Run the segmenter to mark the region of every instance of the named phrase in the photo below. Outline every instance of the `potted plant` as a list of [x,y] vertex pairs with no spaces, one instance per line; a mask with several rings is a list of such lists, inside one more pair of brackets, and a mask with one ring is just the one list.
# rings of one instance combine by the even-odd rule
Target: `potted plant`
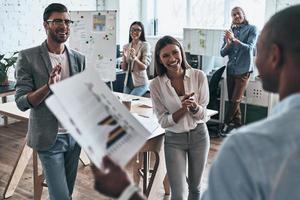
[[8,85],[8,77],[7,73],[9,68],[15,64],[17,60],[17,55],[15,55],[19,52],[14,52],[13,54],[8,56],[4,54],[0,54],[0,85]]

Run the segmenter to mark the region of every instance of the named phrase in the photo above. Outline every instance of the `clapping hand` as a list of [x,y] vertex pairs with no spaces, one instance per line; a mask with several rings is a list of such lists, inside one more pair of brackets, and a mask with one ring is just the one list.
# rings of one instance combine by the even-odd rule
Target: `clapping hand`
[[233,32],[230,30],[225,30],[224,34],[224,38],[225,38],[227,44],[230,44],[235,38]]
[[61,64],[59,64],[55,66],[52,70],[50,74],[49,81],[48,79],[48,84],[51,85],[51,84],[59,82],[61,79],[61,71],[62,69]]
[[135,60],[136,58],[136,52],[134,48],[130,48],[129,51],[129,55],[131,60]]
[[195,100],[193,96],[194,96],[194,92],[193,92],[189,94],[186,94],[183,98],[181,102],[182,102],[182,107],[186,108],[188,110],[194,110],[196,109],[198,105]]

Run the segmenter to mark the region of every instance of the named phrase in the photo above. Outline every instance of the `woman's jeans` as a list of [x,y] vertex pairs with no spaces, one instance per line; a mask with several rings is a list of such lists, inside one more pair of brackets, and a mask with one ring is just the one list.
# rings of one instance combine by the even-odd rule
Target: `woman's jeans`
[[147,85],[141,85],[143,86],[138,86],[131,89],[129,87],[125,86],[124,89],[123,93],[134,95],[138,96],[142,96],[149,90],[149,86]]
[[79,158],[81,148],[71,136],[70,134],[58,134],[55,144],[48,150],[44,151],[38,151],[38,154],[41,161],[48,188],[50,200],[68,200],[72,199],[72,194],[75,182],[76,177]]
[[[207,127],[205,123],[202,123],[197,125],[195,129],[188,132],[180,133],[174,133],[166,130],[165,139],[165,155],[167,171],[171,189],[171,200],[186,200],[187,192],[188,194],[188,200],[200,200],[200,189],[201,179],[207,159],[210,144],[209,141],[209,137]],[[188,185],[188,193],[187,191],[187,184]],[[185,168],[188,167],[188,170]]]

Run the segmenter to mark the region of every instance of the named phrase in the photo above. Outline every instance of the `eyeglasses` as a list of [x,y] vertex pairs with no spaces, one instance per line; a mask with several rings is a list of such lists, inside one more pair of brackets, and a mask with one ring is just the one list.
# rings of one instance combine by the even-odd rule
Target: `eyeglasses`
[[60,26],[64,25],[69,26],[75,22],[71,20],[56,19],[52,19],[54,20],[47,20],[47,23],[52,23],[56,26]]
[[133,28],[129,31],[131,32],[135,32],[139,33],[143,31],[140,29],[135,29]]

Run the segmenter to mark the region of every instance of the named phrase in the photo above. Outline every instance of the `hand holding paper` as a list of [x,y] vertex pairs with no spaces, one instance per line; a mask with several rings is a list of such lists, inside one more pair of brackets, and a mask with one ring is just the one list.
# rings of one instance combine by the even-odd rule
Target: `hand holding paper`
[[53,95],[45,101],[48,106],[61,123],[81,146],[96,166],[100,168],[103,155],[109,155],[113,161],[122,166],[126,164],[142,146],[151,134],[144,126],[140,124],[136,118],[130,114],[128,110],[123,106],[117,98],[101,80],[97,70],[88,67],[85,71],[79,74],[51,86]]

